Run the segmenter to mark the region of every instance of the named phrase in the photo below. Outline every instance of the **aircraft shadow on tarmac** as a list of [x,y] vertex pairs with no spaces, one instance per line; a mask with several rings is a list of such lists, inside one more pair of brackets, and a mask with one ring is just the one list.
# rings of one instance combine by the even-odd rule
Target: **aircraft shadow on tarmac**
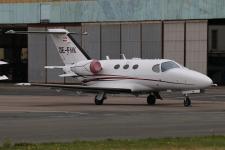
[[[147,105],[149,104],[131,103],[133,104],[129,103],[108,103],[110,102],[103,104],[105,105],[99,106],[97,106],[93,103],[87,103],[75,102],[73,103],[55,103],[41,104],[33,105],[31,106],[42,107],[62,107],[69,106],[67,107],[76,106],[83,106],[100,107],[100,108],[103,107],[115,106],[117,107],[121,106],[126,107],[126,106],[128,107],[132,106],[137,107],[148,107],[152,108],[157,107],[166,107],[170,106],[175,107],[181,107],[183,108],[182,102],[180,103],[158,103],[157,105],[157,103],[153,106]],[[195,107],[199,107],[197,106],[192,106]],[[199,103],[194,103],[197,104]]]

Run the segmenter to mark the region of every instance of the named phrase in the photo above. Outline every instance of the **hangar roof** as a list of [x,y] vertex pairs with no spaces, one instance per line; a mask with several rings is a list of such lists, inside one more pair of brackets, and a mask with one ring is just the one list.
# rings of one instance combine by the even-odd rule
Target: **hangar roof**
[[225,18],[225,0],[63,0],[23,0],[19,2],[19,0],[10,0],[11,3],[8,3],[7,0],[1,0],[0,5],[0,24],[34,23],[47,22],[53,23],[88,22],[96,22],[119,21],[133,21],[156,20],[167,20],[200,19],[206,19]]

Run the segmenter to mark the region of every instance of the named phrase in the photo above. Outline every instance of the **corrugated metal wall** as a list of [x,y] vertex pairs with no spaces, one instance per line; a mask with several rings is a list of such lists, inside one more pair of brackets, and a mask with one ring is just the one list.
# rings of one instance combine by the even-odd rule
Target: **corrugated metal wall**
[[101,36],[100,29],[100,24],[96,23],[90,24],[83,24],[82,27],[82,31],[84,31],[88,32],[88,35],[84,36],[82,36],[82,47],[84,48],[91,58],[100,59],[100,34]]
[[23,3],[25,4],[20,3],[18,4],[0,4],[0,24],[9,24],[26,23],[40,23],[40,4],[35,3],[29,4],[31,3]]
[[141,26],[141,52],[142,58],[149,58],[153,59],[158,58],[162,58],[162,23],[160,22],[152,22],[150,23],[142,23]]
[[121,24],[121,53],[126,55],[126,58],[131,58],[136,57],[140,58],[141,54],[141,50],[140,52],[141,47],[140,36],[141,36],[140,31],[140,23],[132,23],[128,24]]
[[165,22],[164,23],[164,58],[166,58],[174,60],[180,63],[180,64],[184,64],[184,21],[167,21]]
[[83,1],[81,0],[0,0],[0,3],[29,3],[44,2],[63,2],[78,1]]
[[121,25],[119,24],[102,24],[101,27],[101,58],[104,59],[107,57],[105,56],[110,56],[110,58],[114,59],[118,59],[120,58],[121,48],[121,42],[120,44],[121,38]]
[[207,73],[207,25],[207,21],[188,21],[186,24],[186,65],[188,68],[196,70],[205,74]]
[[[157,20],[167,20],[200,19],[221,18],[225,18],[225,9],[224,11],[225,4],[225,0],[93,0],[71,1],[57,1],[45,2],[45,0],[39,2],[31,3],[22,3],[26,0],[22,0],[21,3],[13,3],[9,1],[0,4],[0,24],[17,23],[39,23],[43,21],[49,21],[49,23],[56,23],[93,22],[126,21],[134,21]],[[42,14],[48,15],[47,20]],[[12,0],[13,2],[16,0]]]

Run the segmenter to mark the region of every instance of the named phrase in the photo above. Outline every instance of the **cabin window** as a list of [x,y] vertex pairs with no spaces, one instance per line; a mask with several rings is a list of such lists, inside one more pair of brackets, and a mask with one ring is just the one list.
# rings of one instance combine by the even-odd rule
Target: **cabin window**
[[176,68],[180,68],[179,65],[178,66],[175,62],[171,61],[166,61],[168,62],[165,62],[161,64],[161,68],[162,72],[164,72],[171,69]]
[[118,64],[114,66],[114,69],[119,69],[120,67],[120,65]]
[[134,64],[136,65],[133,65],[133,69],[137,69],[139,67],[138,64]]
[[153,66],[152,69],[154,72],[159,73],[160,71],[160,64],[157,64]]
[[129,67],[129,65],[127,64],[123,66],[124,69],[128,69]]

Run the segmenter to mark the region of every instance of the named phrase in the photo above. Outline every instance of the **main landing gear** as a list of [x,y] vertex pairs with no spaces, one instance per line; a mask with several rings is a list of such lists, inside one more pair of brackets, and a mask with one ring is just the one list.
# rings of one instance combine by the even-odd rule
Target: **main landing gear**
[[152,93],[147,97],[147,101],[148,105],[155,105],[156,101],[156,99],[161,99],[162,101],[162,98],[159,94],[159,92],[154,92]]
[[[155,105],[156,101],[156,99],[161,99],[162,101],[162,98],[159,94],[159,92],[152,92],[154,93],[149,93],[151,94],[147,97],[147,101],[148,105]],[[184,105],[185,107],[189,107],[192,106],[191,101],[187,93],[185,94]]]
[[95,104],[98,105],[102,105],[104,101],[106,98],[106,94],[103,92],[99,92],[95,97]]
[[147,101],[148,105],[155,105],[156,99],[155,95],[151,95],[151,94],[147,97]]
[[[156,99],[161,99],[162,101],[162,98],[159,94],[158,92],[154,92],[148,95],[150,96],[147,97],[147,101],[148,105],[155,105],[156,101]],[[105,92],[99,92],[95,97],[95,104],[98,105],[102,105],[105,99],[107,98]],[[185,107],[189,107],[192,106],[191,103],[191,101],[188,95],[186,94],[185,93],[184,105]]]

